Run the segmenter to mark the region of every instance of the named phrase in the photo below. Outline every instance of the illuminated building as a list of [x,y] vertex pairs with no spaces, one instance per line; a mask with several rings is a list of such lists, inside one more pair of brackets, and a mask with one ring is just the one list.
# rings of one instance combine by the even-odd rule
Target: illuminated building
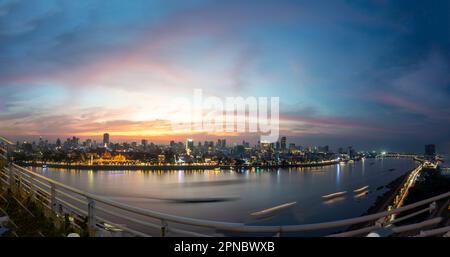
[[110,140],[110,135],[108,133],[104,133],[103,138],[103,143],[105,146],[105,148],[108,144],[109,146]]
[[186,144],[186,154],[189,155],[190,155],[194,147],[194,143],[193,139],[187,139]]
[[162,155],[158,155],[158,163],[160,164],[164,164],[165,162],[165,155],[161,154]]
[[289,151],[291,151],[291,152],[296,150],[296,147],[294,143],[290,143],[289,146]]
[[267,151],[268,150],[271,148],[271,143],[267,141],[261,141],[260,144],[260,149],[263,150]]

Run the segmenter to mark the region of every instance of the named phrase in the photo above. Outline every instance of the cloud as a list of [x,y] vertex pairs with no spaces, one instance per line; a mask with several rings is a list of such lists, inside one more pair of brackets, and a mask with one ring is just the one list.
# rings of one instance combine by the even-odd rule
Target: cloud
[[[117,1],[100,2],[88,1],[3,1],[0,5],[0,86],[1,132],[16,133],[91,133],[110,128],[120,134],[129,127],[131,133],[147,133],[145,127],[156,133],[164,128],[164,120],[171,114],[166,100],[173,96],[191,94],[193,88],[201,88],[217,95],[281,96],[283,126],[284,132],[299,135],[335,135],[343,141],[355,134],[392,137],[404,132],[403,139],[413,135],[439,141],[442,130],[450,125],[450,105],[448,99],[450,92],[450,50],[447,7],[449,3],[414,1],[402,2],[294,1],[214,1],[206,2],[186,1],[172,5],[165,2],[136,0],[131,2]],[[296,108],[297,102],[315,107],[303,110]],[[423,135],[429,128],[434,132]]]

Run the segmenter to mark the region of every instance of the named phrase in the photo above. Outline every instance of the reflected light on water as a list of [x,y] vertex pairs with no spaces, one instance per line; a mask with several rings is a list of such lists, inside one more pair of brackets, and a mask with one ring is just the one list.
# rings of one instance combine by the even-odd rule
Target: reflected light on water
[[94,172],[91,170],[89,170],[88,173],[88,188],[91,190],[93,190],[94,186]]
[[178,177],[177,175],[178,179],[178,183],[184,183],[184,170],[180,170],[179,172],[178,170]]
[[361,159],[362,163],[361,161],[362,173],[364,176],[365,172],[365,158],[363,158]]
[[[101,170],[97,171],[87,170],[69,170],[48,168],[46,171],[41,168],[35,168],[37,172],[41,173],[47,177],[82,190],[107,197],[111,197],[126,204],[171,214],[188,217],[230,222],[247,222],[246,217],[251,221],[249,213],[285,203],[296,201],[298,205],[289,212],[292,216],[282,212],[265,221],[269,225],[308,223],[320,222],[357,216],[364,212],[371,206],[378,195],[382,194],[383,190],[371,192],[369,197],[354,198],[359,191],[350,194],[344,198],[322,199],[322,196],[333,192],[342,191],[352,192],[356,189],[366,185],[375,188],[386,185],[415,166],[415,162],[410,160],[384,159],[384,167],[395,168],[394,171],[386,173],[381,167],[381,160],[374,159],[355,164],[351,174],[349,165],[343,164],[318,167],[291,169],[251,170],[220,170],[199,171],[189,170],[121,171]],[[157,201],[153,199],[173,199],[170,201]],[[233,196],[239,196],[229,200]]]
[[340,185],[340,170],[341,172],[340,167],[340,165],[336,165],[336,185],[338,189]]

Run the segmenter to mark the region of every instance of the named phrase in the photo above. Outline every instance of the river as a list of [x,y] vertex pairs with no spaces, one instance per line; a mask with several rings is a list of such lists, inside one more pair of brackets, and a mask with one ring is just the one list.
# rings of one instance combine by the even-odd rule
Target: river
[[[359,216],[363,213],[375,202],[376,198],[387,190],[384,186],[414,168],[416,164],[414,160],[387,158],[385,159],[368,159],[346,164],[342,164],[320,167],[246,171],[242,172],[209,170],[205,171],[109,171],[75,170],[48,168],[31,168],[35,171],[55,180],[74,187],[121,202],[144,208],[182,216],[220,221],[237,222],[255,225],[281,225],[315,223]],[[268,218],[262,218],[251,214],[272,207],[291,202],[296,203]],[[327,201],[321,196],[347,190],[347,195]],[[352,191],[365,186],[369,186],[368,194],[358,195]]]

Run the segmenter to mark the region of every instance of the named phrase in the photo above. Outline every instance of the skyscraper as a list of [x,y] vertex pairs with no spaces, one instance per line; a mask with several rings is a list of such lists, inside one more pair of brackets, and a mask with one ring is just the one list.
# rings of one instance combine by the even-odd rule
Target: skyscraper
[[194,147],[194,143],[193,139],[187,139],[186,144],[186,152],[189,156],[190,155]]
[[217,144],[217,146],[216,144],[217,148],[225,148],[226,146],[226,139],[218,139]]
[[110,142],[110,135],[108,133],[104,133],[103,138],[103,143],[105,146],[109,144]]
[[434,156],[436,155],[436,151],[435,146],[434,144],[428,144],[426,145],[425,146],[425,155],[428,156]]
[[226,139],[222,139],[222,143],[221,147],[224,148],[226,147]]
[[283,136],[281,139],[281,150],[284,151],[286,150],[286,137]]
[[354,159],[353,158],[355,155],[355,151],[352,146],[349,146],[348,148],[348,152],[347,152],[350,159]]

